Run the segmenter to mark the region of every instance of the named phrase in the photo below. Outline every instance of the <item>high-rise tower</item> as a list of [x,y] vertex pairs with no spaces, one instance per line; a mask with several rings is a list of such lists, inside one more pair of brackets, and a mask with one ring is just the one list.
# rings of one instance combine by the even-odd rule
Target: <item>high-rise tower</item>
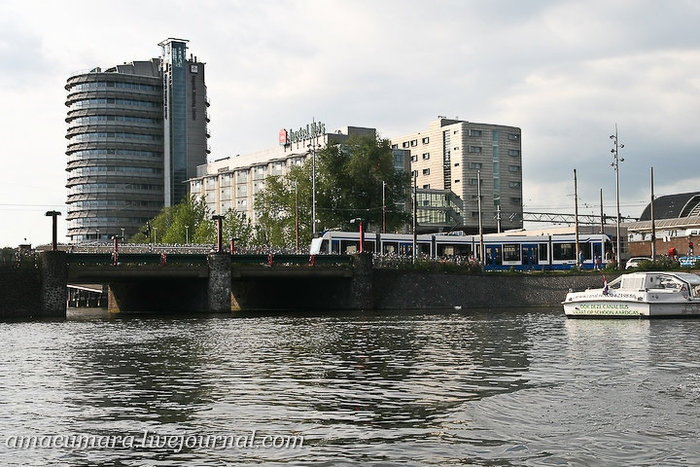
[[67,178],[68,236],[71,242],[110,238],[116,235],[131,236],[163,207],[177,203],[186,193],[185,180],[196,175],[196,165],[207,162],[207,102],[204,81],[204,64],[191,57],[186,59],[186,41],[169,39],[161,44],[164,57],[126,63],[103,70],[99,68],[72,76],[67,81]]
[[164,132],[164,202],[167,207],[186,197],[187,191],[186,181],[196,175],[196,166],[206,163],[207,147],[207,101],[204,77],[204,64],[198,62],[196,58],[186,59],[187,40],[169,38],[159,44],[162,48],[163,106]]

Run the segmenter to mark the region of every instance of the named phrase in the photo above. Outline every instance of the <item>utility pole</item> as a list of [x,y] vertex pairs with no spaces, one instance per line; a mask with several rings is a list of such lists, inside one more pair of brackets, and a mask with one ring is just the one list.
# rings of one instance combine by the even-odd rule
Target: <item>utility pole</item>
[[600,221],[601,219],[600,232],[602,234],[604,234],[604,221],[603,200],[603,191],[601,187],[600,192]]
[[412,243],[412,258],[414,264],[417,256],[416,252],[417,246],[417,170],[414,170],[413,175],[413,209],[412,232],[413,236]]
[[616,177],[616,208],[617,212],[616,227],[616,266],[619,270],[621,266],[621,234],[620,225],[621,221],[619,187],[619,163],[624,161],[624,158],[620,157],[619,152],[620,149],[624,148],[624,144],[618,143],[618,135],[617,124],[615,124],[615,131],[614,135],[610,135],[610,139],[612,139],[614,146],[611,150],[614,159],[611,165],[614,169]]
[[656,244],[655,246],[656,238],[655,220],[654,211],[654,198],[655,200],[654,191],[654,170],[652,166],[650,172],[651,196],[650,210],[651,226],[651,255],[652,261],[655,261],[656,255]]
[[579,237],[578,214],[578,207],[577,184],[577,179],[576,168],[573,172],[574,180],[574,190],[575,212],[575,246],[576,264],[582,266],[584,261],[579,261],[580,250],[579,243]]
[[478,213],[478,224],[480,241],[479,246],[479,253],[480,259],[483,265],[486,265],[485,258],[485,253],[483,235],[482,211],[481,202],[481,186],[480,171],[477,171],[477,191]]
[[295,248],[297,255],[299,252],[299,210],[298,187],[298,181],[295,181]]
[[385,181],[382,181],[382,233],[386,233],[386,185]]

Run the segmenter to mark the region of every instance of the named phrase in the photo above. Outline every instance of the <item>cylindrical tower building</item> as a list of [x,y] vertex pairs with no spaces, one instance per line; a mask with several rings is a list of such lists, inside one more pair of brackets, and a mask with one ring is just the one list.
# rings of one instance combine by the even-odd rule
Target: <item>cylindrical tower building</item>
[[150,219],[157,215],[163,205],[164,193],[163,85],[160,58],[117,66],[103,71],[97,67],[89,72],[70,77],[67,81],[67,140],[68,236],[71,242],[110,238],[115,235],[132,236]]

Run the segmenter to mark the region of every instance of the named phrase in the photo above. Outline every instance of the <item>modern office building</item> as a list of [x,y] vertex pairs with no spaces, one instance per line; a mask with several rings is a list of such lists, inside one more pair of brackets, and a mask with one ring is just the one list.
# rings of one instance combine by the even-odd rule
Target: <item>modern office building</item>
[[[315,122],[297,130],[281,130],[279,134],[279,145],[268,149],[248,154],[222,158],[198,167],[196,176],[189,180],[190,193],[203,198],[212,213],[223,215],[230,209],[243,213],[254,225],[257,217],[254,209],[255,197],[265,187],[265,178],[274,175],[285,175],[294,165],[302,165],[317,151],[329,144],[341,143],[352,137],[365,136],[376,138],[376,130],[372,128],[349,126],[343,131],[326,132],[324,123]],[[400,170],[408,170],[408,151],[394,150],[395,167]]]
[[196,175],[196,166],[207,162],[207,102],[203,63],[192,57],[186,58],[187,40],[168,39],[159,44],[162,48],[162,56],[148,61],[134,61],[105,69],[97,68],[70,77],[67,81],[67,179],[68,236],[71,242],[110,238],[116,235],[131,236],[164,206],[172,205],[187,194],[186,180]]
[[[411,166],[418,189],[418,218],[420,231],[461,230],[470,233],[478,232],[480,211],[484,232],[522,228],[522,182],[521,129],[516,127],[473,122],[439,117],[425,130],[391,139],[393,148],[410,150]],[[477,194],[479,187],[481,191],[480,209]],[[451,197],[449,191],[455,194],[457,198]]]

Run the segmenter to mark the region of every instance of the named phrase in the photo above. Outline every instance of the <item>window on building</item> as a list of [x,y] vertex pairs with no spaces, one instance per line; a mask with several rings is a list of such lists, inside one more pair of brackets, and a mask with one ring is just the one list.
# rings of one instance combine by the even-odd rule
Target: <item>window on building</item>
[[519,172],[520,170],[520,166],[513,165],[509,165],[508,168],[509,172]]
[[469,146],[469,152],[472,153],[481,153],[482,151],[482,147],[478,146]]
[[512,141],[515,141],[519,140],[519,136],[518,134],[514,134],[510,133],[512,134],[508,134],[508,139]]
[[429,160],[430,158],[430,154],[428,153],[423,153],[422,155],[422,159],[425,160]]
[[402,145],[403,148],[408,148],[409,146],[409,142],[407,141],[405,142],[403,142]]
[[509,149],[508,151],[508,155],[516,157],[520,155],[520,151],[518,150],[513,149]]
[[477,178],[473,178],[469,180],[469,184],[472,185],[478,185],[478,180]]
[[473,129],[469,129],[468,135],[471,137],[478,137],[482,136],[482,130]]
[[428,144],[429,142],[429,137],[423,137],[422,139],[422,143],[424,144]]
[[453,165],[456,167],[460,166],[460,164],[461,163],[457,162]]
[[417,140],[411,140],[410,145],[412,147],[414,147],[418,145]]
[[425,184],[421,187],[424,189],[430,189],[430,184]]
[[512,181],[510,182],[509,183],[509,187],[514,188],[518,188],[522,185],[521,184],[520,182]]
[[462,181],[460,179],[456,179],[454,182],[456,185],[456,183],[460,183]]
[[392,144],[391,148],[394,149],[398,149],[398,144]]
[[482,167],[482,163],[476,162],[470,162],[469,167],[471,169],[475,169],[480,170]]
[[417,160],[417,155],[412,155],[411,157],[411,161],[414,162],[418,161]]
[[427,169],[423,169],[422,174],[425,175],[430,175],[430,168],[425,168]]

